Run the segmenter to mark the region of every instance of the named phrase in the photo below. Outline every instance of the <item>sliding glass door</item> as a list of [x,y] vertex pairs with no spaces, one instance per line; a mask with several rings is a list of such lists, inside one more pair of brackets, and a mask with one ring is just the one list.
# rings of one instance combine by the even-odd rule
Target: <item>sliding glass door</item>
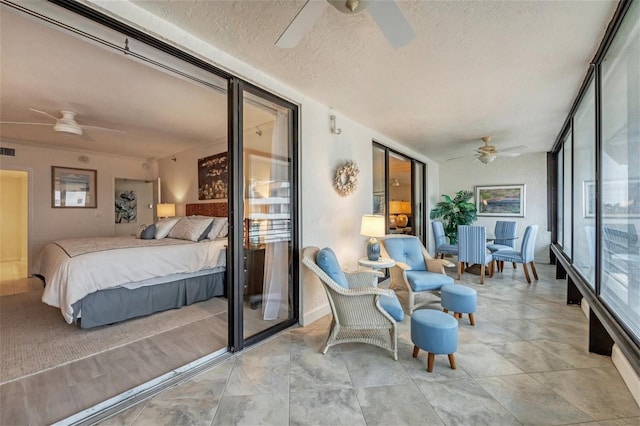
[[237,188],[236,194],[242,194],[242,288],[237,307],[242,306],[242,335],[243,341],[257,337],[279,325],[289,325],[296,321],[297,290],[294,290],[295,250],[294,225],[296,208],[294,151],[296,110],[294,106],[258,89],[244,85],[241,96],[242,188]]

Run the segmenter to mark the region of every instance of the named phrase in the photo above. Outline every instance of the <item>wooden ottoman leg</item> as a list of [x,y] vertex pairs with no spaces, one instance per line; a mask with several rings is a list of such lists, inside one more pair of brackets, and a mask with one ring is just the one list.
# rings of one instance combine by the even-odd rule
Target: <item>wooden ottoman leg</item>
[[430,352],[429,351],[428,356],[427,371],[430,372],[434,371],[433,370],[435,354]]
[[448,313],[448,309],[446,308],[443,309],[444,313]]
[[475,324],[474,314],[473,313],[469,313],[469,317],[470,323],[473,327]]
[[449,361],[450,363],[451,369],[456,369],[456,365],[455,361],[454,354],[448,354]]
[[419,348],[418,347],[414,345],[413,354],[412,356],[415,358],[416,358],[419,352]]

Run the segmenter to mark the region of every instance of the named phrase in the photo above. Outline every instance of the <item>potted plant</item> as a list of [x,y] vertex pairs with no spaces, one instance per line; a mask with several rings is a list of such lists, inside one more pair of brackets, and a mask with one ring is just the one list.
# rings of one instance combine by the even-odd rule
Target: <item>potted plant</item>
[[457,192],[453,199],[447,195],[442,195],[444,200],[437,203],[435,208],[430,211],[430,219],[443,219],[445,234],[449,239],[450,244],[457,244],[457,229],[458,225],[469,225],[476,220],[477,214],[475,204],[469,201],[473,196],[473,191],[462,190]]

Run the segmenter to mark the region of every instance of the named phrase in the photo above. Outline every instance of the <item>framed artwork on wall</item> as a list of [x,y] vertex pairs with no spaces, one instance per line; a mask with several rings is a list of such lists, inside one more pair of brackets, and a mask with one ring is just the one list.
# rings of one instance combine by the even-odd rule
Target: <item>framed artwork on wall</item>
[[83,169],[52,166],[52,191],[51,195],[52,199],[52,208],[97,208],[97,170]]
[[477,216],[514,217],[525,217],[525,184],[517,184],[515,185],[481,186],[475,186],[475,197],[477,212]]
[[198,200],[228,199],[228,169],[227,152],[222,153],[198,159]]

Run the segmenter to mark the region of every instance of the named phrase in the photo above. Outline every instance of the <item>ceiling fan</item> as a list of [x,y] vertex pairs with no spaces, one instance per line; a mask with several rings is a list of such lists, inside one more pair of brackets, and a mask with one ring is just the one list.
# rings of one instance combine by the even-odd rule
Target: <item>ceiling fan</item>
[[77,113],[66,110],[60,110],[61,117],[56,117],[46,112],[30,108],[31,111],[47,116],[55,120],[55,123],[23,122],[0,121],[0,124],[25,125],[52,126],[54,131],[57,132],[76,135],[83,135],[83,129],[91,129],[126,134],[127,132],[120,130],[95,126],[83,125],[78,124],[75,119]]
[[328,2],[340,12],[347,14],[357,14],[367,9],[391,45],[396,48],[402,47],[408,43],[415,37],[415,33],[396,2],[392,0],[377,1],[371,0],[308,0],[276,42],[277,46],[283,48],[294,48],[311,29],[325,11]]
[[498,150],[496,146],[488,144],[491,140],[491,136],[485,136],[480,139],[484,142],[484,145],[477,148],[475,154],[447,159],[449,161],[472,156],[474,157],[474,162],[478,161],[484,164],[488,164],[494,161],[496,157],[500,156],[507,157],[515,157],[520,155],[521,153],[516,151],[526,148],[526,145],[521,145]]

